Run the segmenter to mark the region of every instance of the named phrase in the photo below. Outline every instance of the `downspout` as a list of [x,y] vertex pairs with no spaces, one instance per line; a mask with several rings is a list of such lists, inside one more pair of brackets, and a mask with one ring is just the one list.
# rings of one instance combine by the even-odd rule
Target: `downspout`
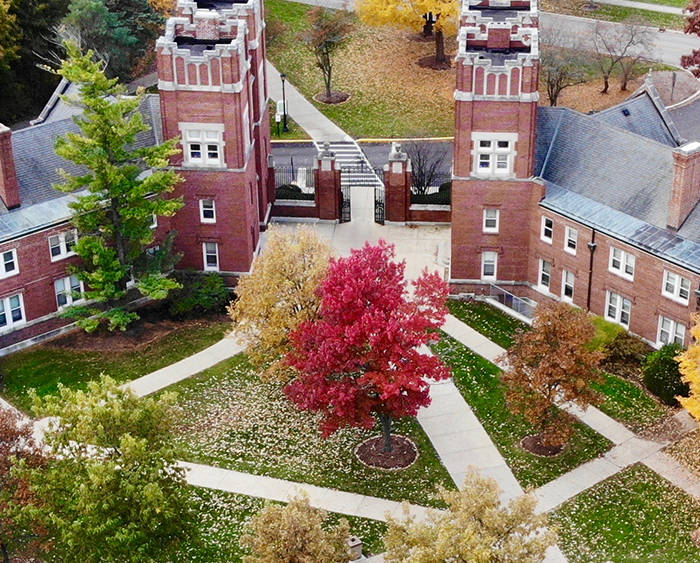
[[594,261],[594,253],[597,247],[595,240],[596,231],[592,228],[592,236],[591,241],[587,244],[590,252],[589,267],[588,283],[587,300],[586,309],[590,311],[592,292],[593,267]]

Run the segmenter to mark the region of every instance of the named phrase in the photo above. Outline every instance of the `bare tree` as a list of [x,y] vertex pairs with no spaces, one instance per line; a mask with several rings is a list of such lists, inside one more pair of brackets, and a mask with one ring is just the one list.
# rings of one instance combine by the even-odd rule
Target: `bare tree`
[[[601,93],[606,94],[609,89],[609,82],[612,72],[619,64],[622,68],[624,59],[634,59],[634,64],[644,58],[652,58],[652,41],[651,30],[643,25],[637,20],[628,20],[620,25],[601,21],[596,22],[591,40],[595,56],[596,64],[602,75],[604,86]],[[622,89],[626,89],[627,83],[633,72],[634,65],[627,67],[627,76],[623,76]]]
[[540,36],[541,54],[541,76],[545,85],[550,106],[557,106],[558,99],[564,89],[585,82],[588,78],[588,68],[591,62],[590,54],[581,48],[580,44],[569,34],[563,32],[561,28],[552,28],[542,32]]
[[411,161],[412,169],[412,187],[413,193],[421,195],[426,194],[428,189],[433,186],[443,168],[443,164],[448,155],[449,148],[446,144],[422,140],[411,140],[406,143],[404,148]]

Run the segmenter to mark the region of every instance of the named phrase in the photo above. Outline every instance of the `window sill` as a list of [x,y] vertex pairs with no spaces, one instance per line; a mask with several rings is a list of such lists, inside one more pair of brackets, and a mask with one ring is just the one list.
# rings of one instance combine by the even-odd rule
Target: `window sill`
[[58,255],[54,257],[51,257],[51,262],[56,262],[61,261],[74,256],[77,256],[77,253],[73,252],[70,252],[70,253]]
[[614,269],[609,268],[609,272],[624,280],[632,282],[634,281],[634,276],[625,275]]
[[684,300],[676,297],[670,294],[662,292],[662,296],[667,299],[674,302],[674,303],[682,305],[687,307],[689,304],[689,298],[688,300]]
[[20,271],[18,270],[15,272],[13,272],[9,274],[0,275],[0,280],[11,278],[20,274]]
[[566,247],[565,246],[564,251],[568,254],[574,256],[576,256],[577,252],[578,251],[570,249]]
[[553,244],[553,239],[549,239],[542,237],[541,236],[540,240],[545,243],[551,245]]

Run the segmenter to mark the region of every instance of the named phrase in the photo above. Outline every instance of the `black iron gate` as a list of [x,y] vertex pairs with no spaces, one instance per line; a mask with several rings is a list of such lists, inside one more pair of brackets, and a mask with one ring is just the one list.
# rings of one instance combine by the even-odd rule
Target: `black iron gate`
[[374,218],[375,222],[384,225],[385,223],[385,189],[383,185],[382,186],[376,185],[374,192]]
[[339,222],[342,223],[351,222],[351,185],[348,181],[343,181],[343,175],[345,172],[344,169],[341,175],[341,201],[340,218]]

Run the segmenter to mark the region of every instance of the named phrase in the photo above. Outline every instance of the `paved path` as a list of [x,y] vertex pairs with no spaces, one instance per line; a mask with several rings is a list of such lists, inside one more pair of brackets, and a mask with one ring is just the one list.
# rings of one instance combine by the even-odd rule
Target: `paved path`
[[[285,95],[287,102],[287,114],[292,116],[295,122],[299,125],[310,135],[313,140],[321,142],[352,141],[352,138],[315,108],[312,103],[302,96],[293,85],[286,81],[285,88]],[[267,69],[269,97],[275,101],[282,100],[282,85],[279,71],[267,60]]]
[[[192,485],[276,501],[287,502],[302,492],[307,494],[312,505],[332,512],[382,521],[386,521],[387,514],[399,517],[402,513],[402,503],[374,497],[330,489],[279,479],[180,461],[181,466],[187,469],[187,482]],[[410,514],[415,515],[419,521],[426,517],[429,508],[409,504]]]
[[635,1],[633,0],[595,0],[604,4],[620,6],[656,12],[680,15],[684,15],[684,9],[676,7]]
[[146,396],[192,376],[242,352],[244,348],[239,345],[235,339],[230,337],[226,337],[217,343],[183,360],[125,384],[125,388],[130,388],[139,396]]

